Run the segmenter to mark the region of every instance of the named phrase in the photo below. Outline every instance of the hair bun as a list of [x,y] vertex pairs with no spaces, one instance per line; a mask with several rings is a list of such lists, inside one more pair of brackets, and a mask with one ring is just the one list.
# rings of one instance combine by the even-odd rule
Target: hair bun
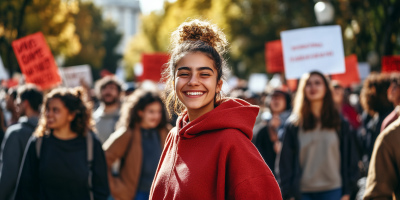
[[76,95],[78,98],[82,100],[82,98],[84,95],[84,91],[83,87],[80,86],[78,87],[73,88],[73,92],[72,93]]
[[221,54],[225,53],[228,42],[226,38],[224,33],[214,24],[212,24],[206,21],[202,21],[197,19],[191,21],[182,23],[177,30],[172,33],[171,42],[173,44],[180,44],[188,40],[195,41],[202,41],[206,43],[214,48]]

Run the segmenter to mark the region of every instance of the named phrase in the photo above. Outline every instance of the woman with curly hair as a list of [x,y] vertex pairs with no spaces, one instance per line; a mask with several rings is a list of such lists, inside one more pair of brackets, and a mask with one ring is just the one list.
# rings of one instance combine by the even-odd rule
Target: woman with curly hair
[[[157,93],[139,89],[127,97],[129,98],[122,105],[120,121],[117,124],[117,129],[103,145],[107,161],[108,167],[111,194],[115,200],[148,200],[151,186],[169,129],[167,126],[167,118],[164,106],[161,99]],[[112,167],[116,160],[122,161],[119,171],[119,175],[115,176],[112,173]]]
[[175,128],[170,130],[152,186],[149,199],[155,200],[190,199],[194,200],[213,199],[272,199],[281,199],[279,188],[274,176],[251,141],[253,135],[252,131],[259,111],[259,107],[251,105],[246,101],[238,99],[230,99],[222,97],[221,90],[227,69],[227,65],[223,56],[226,50],[227,42],[225,36],[217,26],[204,21],[194,20],[180,25],[176,31],[172,33],[171,41],[172,45],[170,53],[171,57],[164,77],[167,82],[167,87],[165,91],[165,100],[169,113],[176,112],[179,116]]
[[39,124],[34,134],[28,143],[21,174],[15,200],[55,200],[105,200],[109,195],[106,160],[99,140],[95,136],[93,132],[93,121],[91,117],[91,107],[85,100],[82,88],[69,89],[65,88],[57,88],[46,95],[43,106]]

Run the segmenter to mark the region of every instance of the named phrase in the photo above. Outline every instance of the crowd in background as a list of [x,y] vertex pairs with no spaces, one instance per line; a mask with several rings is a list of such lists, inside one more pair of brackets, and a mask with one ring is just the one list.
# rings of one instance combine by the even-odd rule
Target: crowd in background
[[[0,95],[1,106],[0,113],[0,200],[24,199],[59,198],[59,194],[63,194],[63,199],[148,199],[153,181],[168,132],[175,124],[177,116],[168,117],[157,85],[148,82],[127,87],[113,76],[106,76],[97,82],[94,89],[85,87],[71,88],[56,88],[50,91],[41,91],[33,85],[25,84],[10,88],[3,88]],[[297,91],[290,91],[285,87],[268,87],[264,93],[257,94],[248,90],[246,84],[229,91],[228,96],[242,99],[261,108],[254,127],[252,141],[275,176],[280,186],[283,199],[375,199],[379,197],[387,200],[393,193],[399,198],[399,158],[400,124],[399,118],[400,94],[400,75],[372,73],[364,82],[361,89],[345,88],[318,72],[311,72],[300,79]]]

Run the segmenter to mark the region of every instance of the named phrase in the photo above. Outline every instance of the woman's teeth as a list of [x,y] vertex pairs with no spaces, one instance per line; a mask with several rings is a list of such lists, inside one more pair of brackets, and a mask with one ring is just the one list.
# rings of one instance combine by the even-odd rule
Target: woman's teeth
[[198,96],[203,95],[203,92],[186,92],[187,95]]

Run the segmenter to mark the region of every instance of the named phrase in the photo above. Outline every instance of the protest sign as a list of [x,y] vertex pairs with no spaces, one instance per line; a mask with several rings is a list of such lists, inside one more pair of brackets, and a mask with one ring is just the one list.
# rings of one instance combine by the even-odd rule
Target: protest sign
[[282,49],[282,45],[281,40],[274,40],[276,41],[271,41],[265,44],[266,54],[265,56],[266,58],[267,72],[270,73],[279,73],[284,71],[284,66]]
[[142,58],[143,72],[141,76],[140,77],[140,81],[147,80],[151,80],[157,82],[159,82],[161,78],[161,74],[169,59],[169,55],[164,53],[156,53],[152,54],[142,54]]
[[346,57],[345,60],[345,65],[346,69],[345,73],[339,74],[333,74],[331,77],[332,80],[334,80],[338,81],[340,85],[344,87],[348,87],[352,85],[352,84],[356,84],[360,83],[361,80],[360,75],[358,69],[358,65],[357,56],[354,54],[351,55]]
[[365,62],[359,62],[358,65],[358,69],[360,76],[361,80],[362,80],[366,79],[369,75],[370,73],[370,67],[369,63]]
[[5,80],[9,79],[9,77],[8,73],[5,69],[0,55],[0,80]]
[[286,83],[291,92],[295,92],[297,90],[298,84],[298,80],[296,79],[288,79],[290,80],[286,80]]
[[249,90],[256,93],[260,93],[264,92],[265,87],[267,86],[268,78],[266,74],[262,73],[255,73],[250,75],[248,85]]
[[382,72],[386,73],[393,72],[399,72],[400,70],[400,56],[383,56],[382,59]]
[[334,25],[332,26],[326,26],[306,28],[284,31],[281,34],[285,71],[285,75],[287,79],[295,79],[300,78],[303,74],[315,70],[325,74],[330,74],[345,73],[345,68],[344,55],[341,29],[339,25]]
[[60,83],[61,80],[55,61],[42,33],[40,32],[35,33],[19,39],[12,42],[12,46],[16,56],[22,72],[25,76],[27,83],[31,83],[35,84],[42,89],[47,89]]
[[62,72],[64,80],[65,86],[70,87],[74,87],[81,86],[81,81],[83,81],[90,86],[92,85],[93,81],[92,76],[91,69],[89,65],[80,65],[78,66],[66,67],[62,68]]

